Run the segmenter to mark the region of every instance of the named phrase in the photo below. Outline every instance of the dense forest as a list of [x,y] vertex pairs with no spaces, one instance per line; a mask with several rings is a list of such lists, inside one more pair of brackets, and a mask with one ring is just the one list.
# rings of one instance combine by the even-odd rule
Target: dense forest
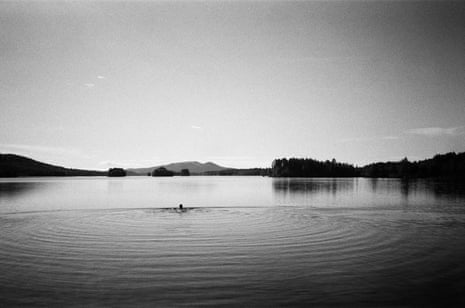
[[17,155],[11,154],[0,154],[0,177],[13,177],[36,176],[102,176],[107,175],[107,172],[103,171],[82,170],[78,169],[71,169],[39,162],[32,159]]
[[127,172],[122,168],[110,168],[108,171],[108,172],[107,176],[112,177],[123,177],[127,175]]
[[368,177],[385,177],[408,178],[445,177],[465,178],[465,153],[457,153],[452,152],[445,154],[438,154],[432,158],[419,161],[411,162],[406,158],[400,161],[394,162],[380,162],[371,164],[361,167],[357,167],[349,164],[336,162],[334,159],[331,161],[320,161],[312,159],[300,159],[296,158],[286,159],[277,159],[273,161],[271,172],[272,177],[353,177],[357,176]]
[[162,167],[155,169],[151,174],[151,176],[156,177],[161,177],[174,176],[175,174],[174,172],[163,167]]
[[201,175],[211,175],[230,176],[268,176],[272,173],[270,168],[260,168],[240,169],[231,168],[227,169],[218,171],[210,171],[202,173]]
[[289,159],[275,159],[272,164],[271,175],[274,177],[353,177],[358,175],[358,169],[352,165],[343,163],[336,162],[334,158],[332,161],[320,161],[308,158],[304,159],[293,158]]
[[450,153],[437,155],[432,158],[414,162],[410,162],[406,158],[398,162],[377,163],[366,165],[360,169],[360,176],[369,177],[389,177],[412,178],[441,177],[465,177],[465,152],[457,154],[453,152]]

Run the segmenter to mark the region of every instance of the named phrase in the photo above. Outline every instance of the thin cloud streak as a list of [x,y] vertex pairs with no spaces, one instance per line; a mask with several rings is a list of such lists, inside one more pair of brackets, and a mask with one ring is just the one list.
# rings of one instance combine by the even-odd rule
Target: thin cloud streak
[[397,140],[401,138],[397,136],[383,136],[381,137],[361,137],[347,138],[339,139],[338,142],[343,143],[349,143],[353,142],[354,143],[365,142],[369,142],[383,140]]
[[425,136],[430,137],[451,136],[455,136],[464,135],[465,133],[465,126],[458,126],[456,127],[443,128],[439,127],[428,127],[422,128],[410,129],[406,131],[407,134]]
[[108,168],[112,167],[133,168],[142,168],[155,166],[164,164],[166,162],[159,159],[152,159],[150,160],[125,160],[115,161],[109,160],[101,161],[97,164],[100,166]]

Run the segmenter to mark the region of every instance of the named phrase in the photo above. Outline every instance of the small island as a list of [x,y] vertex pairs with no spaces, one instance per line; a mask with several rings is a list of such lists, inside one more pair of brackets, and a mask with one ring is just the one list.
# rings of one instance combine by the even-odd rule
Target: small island
[[181,173],[180,175],[183,176],[190,176],[190,172],[189,169],[183,169],[182,168]]
[[156,168],[158,169],[153,170],[152,175],[154,177],[167,177],[174,176],[174,172],[167,169],[163,167]]
[[108,171],[108,177],[123,177],[127,175],[125,170],[121,168],[110,168]]

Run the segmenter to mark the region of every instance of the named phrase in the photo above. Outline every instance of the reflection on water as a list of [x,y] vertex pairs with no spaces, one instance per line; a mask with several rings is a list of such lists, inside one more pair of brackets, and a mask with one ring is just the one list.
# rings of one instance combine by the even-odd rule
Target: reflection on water
[[460,205],[465,199],[465,182],[420,179],[414,180],[353,178],[275,178],[253,177],[177,177],[171,178],[129,177],[124,179],[100,178],[40,178],[18,179],[0,179],[0,213],[31,211],[125,208],[154,208],[174,207],[181,203],[188,207],[248,207],[293,206],[356,208],[421,206],[426,207]]
[[300,178],[274,178],[272,184],[273,182],[273,189],[278,193],[330,193],[335,194],[347,190],[353,190],[355,185],[358,183],[357,179],[351,178],[347,179],[343,178],[321,178],[323,179],[315,178],[310,179]]
[[369,182],[373,193],[382,192],[394,193],[399,192],[406,197],[410,194],[427,194],[438,198],[442,196],[456,197],[465,196],[465,182],[459,180],[437,179],[385,179],[369,178],[371,179],[363,179]]
[[13,198],[16,196],[25,194],[29,193],[33,190],[42,189],[46,188],[47,183],[41,182],[0,182],[0,198],[4,198],[6,199]]
[[[143,177],[127,179],[88,178],[0,180],[0,306],[146,306],[289,306],[310,305],[359,306],[465,306],[465,197],[463,184],[444,181],[380,179],[276,179],[257,177],[177,177],[166,179]],[[175,209],[182,202],[186,210]]]
[[329,205],[356,207],[417,206],[428,206],[446,204],[459,204],[465,200],[465,181],[422,179],[388,179],[366,178],[274,178],[272,182],[275,199],[279,205],[304,205],[316,207],[325,207]]

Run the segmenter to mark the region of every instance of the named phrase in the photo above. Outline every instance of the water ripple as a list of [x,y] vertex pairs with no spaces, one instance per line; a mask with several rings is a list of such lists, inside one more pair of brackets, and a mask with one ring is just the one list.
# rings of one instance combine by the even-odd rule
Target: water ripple
[[422,215],[399,210],[379,211],[346,211],[299,208],[274,207],[270,208],[199,208],[181,212],[171,209],[131,209],[29,213],[1,216],[0,259],[0,299],[20,305],[33,298],[35,303],[47,305],[75,302],[84,305],[87,301],[104,305],[170,303],[207,305],[226,304],[291,304],[295,301],[317,303],[325,298],[325,303],[345,304],[365,302],[369,305],[375,303],[397,303],[412,300],[402,289],[415,287],[412,292],[423,292],[429,288],[428,280],[447,281],[465,272],[461,260],[465,256],[464,245],[465,226],[463,217],[430,213]]

